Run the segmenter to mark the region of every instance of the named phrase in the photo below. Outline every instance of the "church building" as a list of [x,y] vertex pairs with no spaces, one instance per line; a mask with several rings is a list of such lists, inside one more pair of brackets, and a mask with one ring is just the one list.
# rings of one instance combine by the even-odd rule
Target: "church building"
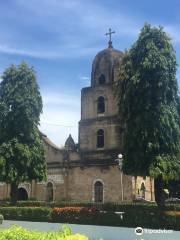
[[[70,134],[65,143],[64,148],[60,148],[50,141],[50,139],[44,134],[42,134],[45,150],[45,156],[47,164],[48,176],[46,182],[39,182],[33,181],[30,183],[23,183],[19,185],[19,200],[32,199],[50,201],[71,201],[94,202],[110,202],[131,201],[139,196],[151,201],[154,200],[154,194],[153,179],[148,177],[144,178],[124,175],[120,170],[117,159],[119,154],[123,153],[122,144],[122,134],[123,130],[120,123],[117,103],[114,94],[114,84],[118,79],[118,68],[124,53],[113,48],[111,38],[110,39],[107,48],[97,53],[92,63],[91,86],[81,89],[81,118],[79,122],[79,137],[77,145]],[[5,199],[9,198],[10,186],[4,183],[0,183],[0,199]]]

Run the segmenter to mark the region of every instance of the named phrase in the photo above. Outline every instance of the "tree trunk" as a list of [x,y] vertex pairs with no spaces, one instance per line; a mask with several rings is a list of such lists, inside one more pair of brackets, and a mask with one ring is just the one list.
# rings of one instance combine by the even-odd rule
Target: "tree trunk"
[[11,189],[10,194],[11,204],[15,205],[17,203],[18,195],[18,183],[11,183]]
[[163,180],[161,176],[160,176],[156,178],[155,178],[154,182],[155,194],[155,200],[158,206],[160,207],[164,207],[165,203],[165,197],[163,189]]

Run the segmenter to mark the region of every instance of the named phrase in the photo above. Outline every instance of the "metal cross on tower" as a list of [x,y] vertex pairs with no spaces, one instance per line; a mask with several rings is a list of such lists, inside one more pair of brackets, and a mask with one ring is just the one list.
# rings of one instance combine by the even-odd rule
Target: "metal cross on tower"
[[114,47],[112,46],[111,35],[115,33],[115,31],[111,31],[111,28],[109,28],[109,32],[105,34],[106,36],[109,35],[109,39],[108,46],[110,48]]

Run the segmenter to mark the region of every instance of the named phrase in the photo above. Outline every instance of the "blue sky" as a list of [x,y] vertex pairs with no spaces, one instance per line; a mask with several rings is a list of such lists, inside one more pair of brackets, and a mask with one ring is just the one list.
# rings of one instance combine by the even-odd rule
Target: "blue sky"
[[[32,0],[28,1],[24,0],[0,0],[0,74],[12,63],[18,64],[24,60],[34,67],[37,73],[37,77],[43,99],[44,107],[43,113],[41,117],[41,129],[57,145],[61,146],[70,132],[77,142],[78,136],[78,122],[80,119],[80,89],[90,84],[91,64],[96,53],[107,47],[107,37],[104,35],[110,27],[117,32],[113,37],[113,43],[114,47],[121,50],[128,49],[137,38],[140,29],[146,21],[154,25],[162,25],[172,38],[172,41],[177,54],[178,63],[180,63],[180,4],[178,0],[165,1],[163,0],[153,0],[149,1],[139,0],[134,1],[126,0],[45,0]],[[180,71],[178,70],[177,76],[180,80]]]

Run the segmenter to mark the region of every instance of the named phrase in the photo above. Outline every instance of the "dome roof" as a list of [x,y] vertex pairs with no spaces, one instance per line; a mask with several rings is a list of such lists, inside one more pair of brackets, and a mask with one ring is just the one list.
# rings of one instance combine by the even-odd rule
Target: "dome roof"
[[114,76],[115,78],[114,73],[115,69],[118,65],[123,55],[123,52],[119,51],[120,50],[115,49],[111,46],[99,52],[95,57],[93,61],[92,68],[92,72],[91,76],[92,86],[98,84],[98,79],[103,75],[105,79],[106,83],[115,81]]
[[119,50],[115,49],[111,47],[109,47],[105,49],[100,51],[100,52],[97,53],[94,59],[93,64],[97,64],[95,63],[98,62],[103,58],[106,58],[109,62],[110,60],[112,61],[116,60],[115,59],[123,56],[123,52],[122,52]]
[[65,142],[65,148],[69,149],[70,150],[74,150],[76,147],[75,143],[71,135],[71,133]]

